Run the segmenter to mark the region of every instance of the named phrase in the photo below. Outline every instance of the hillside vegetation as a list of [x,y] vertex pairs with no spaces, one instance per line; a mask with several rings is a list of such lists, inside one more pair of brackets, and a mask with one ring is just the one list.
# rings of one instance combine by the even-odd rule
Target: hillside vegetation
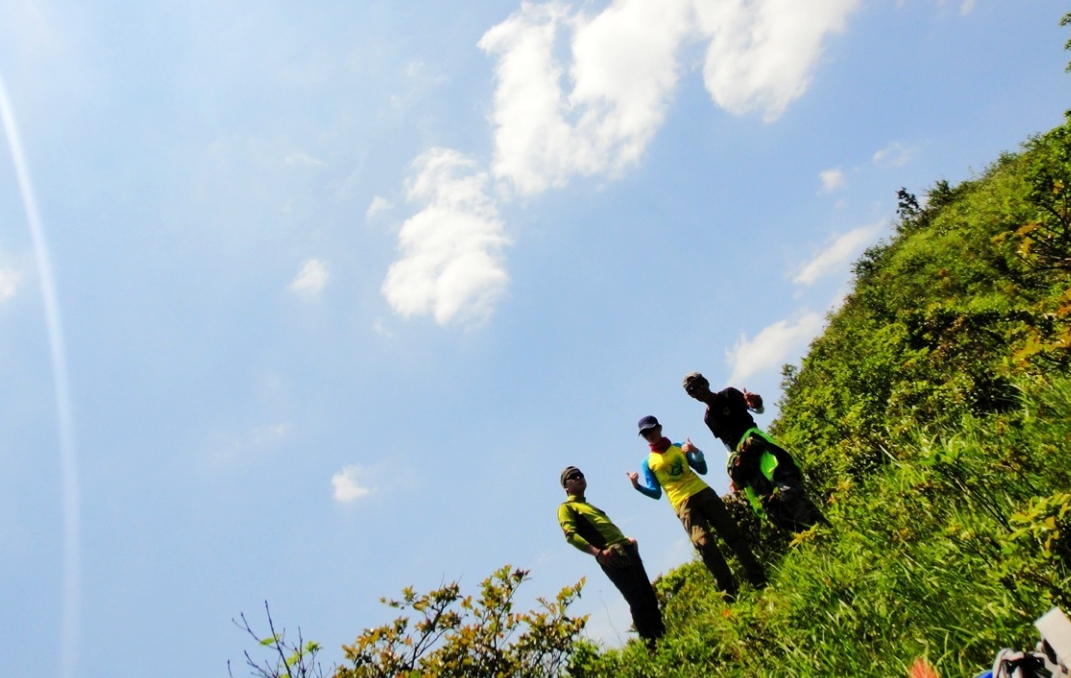
[[671,634],[651,656],[639,645],[602,653],[590,647],[575,656],[574,676],[901,676],[918,656],[926,657],[942,676],[971,676],[990,664],[996,651],[1007,645],[1031,646],[1036,638],[1031,622],[1055,604],[1071,610],[1071,202],[1071,121],[1027,142],[1021,153],[1004,155],[981,176],[954,187],[938,181],[924,205],[902,190],[896,235],[870,250],[854,265],[854,288],[797,369],[785,366],[781,415],[772,432],[799,457],[833,527],[805,533],[791,543],[736,508],[776,569],[772,585],[731,606],[725,606],[698,562],[673,571],[659,582]]
[[[741,501],[731,502],[771,569],[772,583],[763,591],[746,590],[728,606],[699,562],[684,565],[656,582],[669,632],[652,653],[638,641],[619,649],[602,649],[582,639],[583,620],[568,616],[568,605],[581,591],[572,586],[534,612],[516,614],[511,599],[527,573],[504,568],[486,580],[478,597],[464,597],[454,583],[424,595],[408,590],[391,605],[404,613],[394,623],[364,631],[346,651],[339,678],[382,676],[570,676],[577,678],[740,676],[902,676],[922,656],[945,678],[975,675],[1001,647],[1033,645],[1032,621],[1055,604],[1071,610],[1071,283],[1071,121],[997,160],[984,174],[954,187],[938,181],[922,202],[901,189],[896,233],[856,262],[854,287],[798,368],[785,367],[781,416],[771,431],[802,461],[812,490],[831,522],[792,539],[757,522]],[[270,661],[248,663],[259,676],[312,675],[318,671],[315,643],[290,645],[274,631],[261,643],[275,653]]]

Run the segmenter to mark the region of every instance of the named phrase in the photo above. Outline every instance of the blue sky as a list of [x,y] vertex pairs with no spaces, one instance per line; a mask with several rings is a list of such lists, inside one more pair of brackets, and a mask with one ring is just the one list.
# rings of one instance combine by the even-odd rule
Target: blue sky
[[654,413],[676,441],[689,436],[715,460],[708,480],[724,492],[723,456],[679,382],[692,369],[778,401],[781,364],[796,363],[847,289],[851,260],[888,233],[900,186],[922,195],[937,179],[965,180],[1030,136],[1060,124],[1069,94],[1060,3],[1052,1],[618,0],[611,2],[142,2],[6,0],[0,4],[0,69],[7,100],[0,175],[0,626],[13,676],[222,675],[249,645],[230,620],[243,611],[256,623],[267,599],[278,624],[324,642],[328,662],[363,628],[392,618],[378,600],[412,584],[423,591],[458,578],[469,589],[503,563],[531,569],[523,605],[586,576],[589,584],[575,611],[591,613],[590,635],[613,646],[627,638],[627,608],[590,559],[565,544],[555,519],[560,468],[575,463],[588,474],[589,498],[638,541],[652,576],[692,557],[671,507],[634,493],[625,477],[646,455],[635,420]]

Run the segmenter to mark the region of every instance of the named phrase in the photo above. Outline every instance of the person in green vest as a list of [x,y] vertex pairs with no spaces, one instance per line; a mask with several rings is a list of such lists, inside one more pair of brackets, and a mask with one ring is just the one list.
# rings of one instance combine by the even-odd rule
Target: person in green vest
[[559,477],[568,497],[558,508],[558,519],[567,541],[576,548],[594,557],[602,570],[624,597],[629,606],[637,633],[651,647],[665,632],[657,598],[640,556],[636,540],[625,536],[601,510],[586,501],[587,482],[583,474],[576,466],[567,466]]
[[693,372],[684,377],[683,386],[688,395],[707,405],[704,420],[714,436],[723,442],[729,452],[727,467],[733,490],[744,493],[756,514],[782,529],[798,533],[818,523],[828,524],[818,507],[810,500],[804,489],[802,471],[791,455],[755,425],[751,412],[764,413],[763,399],[758,394],[730,387],[715,393],[711,391],[708,380],[701,373]]
[[752,585],[759,589],[766,584],[766,575],[763,567],[753,554],[743,534],[724,505],[720,496],[696,474],[706,474],[707,468],[703,453],[688,440],[682,444],[675,444],[662,435],[662,427],[654,416],[646,416],[639,421],[639,432],[650,445],[650,453],[642,466],[645,484],[641,484],[638,472],[627,472],[634,489],[655,500],[660,498],[664,489],[672,506],[707,568],[730,600],[735,597],[738,587],[732,572],[718,548],[713,533],[719,535],[734,552]]

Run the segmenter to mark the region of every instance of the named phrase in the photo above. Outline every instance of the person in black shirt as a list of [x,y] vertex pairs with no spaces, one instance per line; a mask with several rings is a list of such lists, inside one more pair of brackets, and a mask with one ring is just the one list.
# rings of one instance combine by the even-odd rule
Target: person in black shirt
[[715,393],[711,391],[708,380],[700,373],[694,372],[684,376],[683,385],[689,396],[707,405],[704,421],[714,436],[723,442],[730,454],[727,468],[733,491],[743,491],[756,513],[778,527],[798,533],[818,523],[829,524],[815,504],[808,498],[804,489],[802,472],[791,455],[755,425],[751,412],[764,413],[763,399],[757,394],[729,387]]

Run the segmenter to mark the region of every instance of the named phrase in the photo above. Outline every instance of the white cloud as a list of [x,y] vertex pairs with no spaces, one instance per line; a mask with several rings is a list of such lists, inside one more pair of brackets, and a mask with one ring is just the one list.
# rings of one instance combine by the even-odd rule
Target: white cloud
[[0,269],[0,303],[14,297],[17,293],[19,285],[21,281],[21,274],[17,271],[13,269]]
[[289,434],[291,427],[290,423],[281,423],[253,429],[251,433],[251,441],[252,445],[257,446],[273,445]]
[[802,285],[812,285],[820,279],[839,272],[847,270],[850,262],[872,242],[884,224],[880,222],[857,228],[834,239],[828,246],[809,261],[804,263],[793,280],[794,283]]
[[970,14],[974,9],[976,4],[975,0],[964,0],[960,6],[960,11],[961,15],[965,16]]
[[760,0],[752,2],[741,0],[695,2],[700,31],[710,39],[704,70],[705,85],[717,104],[736,115],[759,109],[767,122],[777,119],[791,102],[806,91],[828,35],[843,31],[849,14],[858,6],[860,0],[813,0],[809,2],[794,0]]
[[381,319],[378,318],[373,321],[372,328],[376,333],[386,338],[394,337],[391,331]]
[[819,172],[819,176],[822,183],[822,189],[824,193],[829,193],[844,187],[845,183],[845,175],[839,167]]
[[290,434],[292,427],[290,423],[283,422],[250,428],[240,433],[218,431],[211,434],[205,444],[209,459],[215,464],[228,465],[245,463],[264,453],[278,448]]
[[289,165],[296,165],[308,167],[322,167],[326,166],[326,163],[304,152],[298,151],[287,156],[285,162]]
[[[592,18],[555,1],[543,4],[523,3],[520,10],[485,33],[478,46],[497,58],[493,121],[495,142],[494,176],[509,181],[517,191],[528,196],[566,183],[572,175],[615,174],[638,159],[661,124],[679,75],[678,53],[685,42],[710,40],[704,71],[706,85],[716,103],[736,114],[760,109],[768,121],[778,118],[790,102],[806,90],[826,36],[840,31],[859,0],[825,0],[803,4],[792,0],[765,0],[745,4],[742,0],[661,0],[616,0]],[[563,34],[571,32],[570,63],[564,66],[555,53]],[[573,85],[571,93],[562,88],[566,78]]]
[[372,488],[366,487],[361,484],[361,477],[367,474],[367,470],[359,465],[348,465],[332,476],[331,481],[334,499],[342,503],[350,503],[373,492]]
[[[556,0],[543,3],[523,2],[518,10],[484,34],[477,45],[495,60],[495,88],[491,118],[494,149],[489,172],[478,171],[476,162],[456,151],[432,148],[413,162],[420,178],[409,184],[409,200],[426,203],[424,208],[405,222],[399,236],[403,256],[391,266],[381,289],[396,312],[404,316],[433,313],[440,325],[461,317],[482,319],[489,315],[508,282],[500,251],[507,242],[496,204],[488,195],[492,190],[503,199],[536,195],[580,176],[616,176],[637,162],[663,122],[679,77],[681,48],[690,43],[709,41],[703,76],[714,103],[736,114],[759,110],[767,121],[775,119],[807,89],[827,36],[841,31],[860,0],[636,0],[613,0],[600,12],[588,14]],[[381,206],[374,200],[366,216],[371,217]]]
[[903,146],[900,142],[893,141],[884,148],[876,152],[873,156],[873,161],[876,166],[881,167],[899,167],[905,165],[914,155],[915,149]]
[[312,259],[305,262],[302,268],[287,288],[297,293],[316,294],[322,290],[326,283],[329,277],[329,272],[325,263],[317,259]]
[[375,196],[371,202],[366,212],[366,219],[370,219],[380,212],[390,209],[392,206],[390,202],[385,198],[380,196]]
[[739,384],[749,377],[765,370],[778,369],[792,352],[802,349],[804,345],[819,333],[823,323],[821,315],[812,311],[804,314],[793,323],[786,320],[779,321],[765,328],[750,341],[743,334],[732,348],[726,350],[726,360],[732,371],[728,384]]
[[381,290],[394,310],[402,316],[432,312],[439,325],[454,321],[478,321],[487,317],[509,282],[503,266],[501,249],[509,243],[495,204],[486,194],[488,179],[486,174],[475,170],[475,161],[451,149],[434,148],[417,158],[412,165],[417,175],[408,182],[407,193],[410,201],[424,203],[424,208],[405,222],[398,235],[402,257],[390,266]]

